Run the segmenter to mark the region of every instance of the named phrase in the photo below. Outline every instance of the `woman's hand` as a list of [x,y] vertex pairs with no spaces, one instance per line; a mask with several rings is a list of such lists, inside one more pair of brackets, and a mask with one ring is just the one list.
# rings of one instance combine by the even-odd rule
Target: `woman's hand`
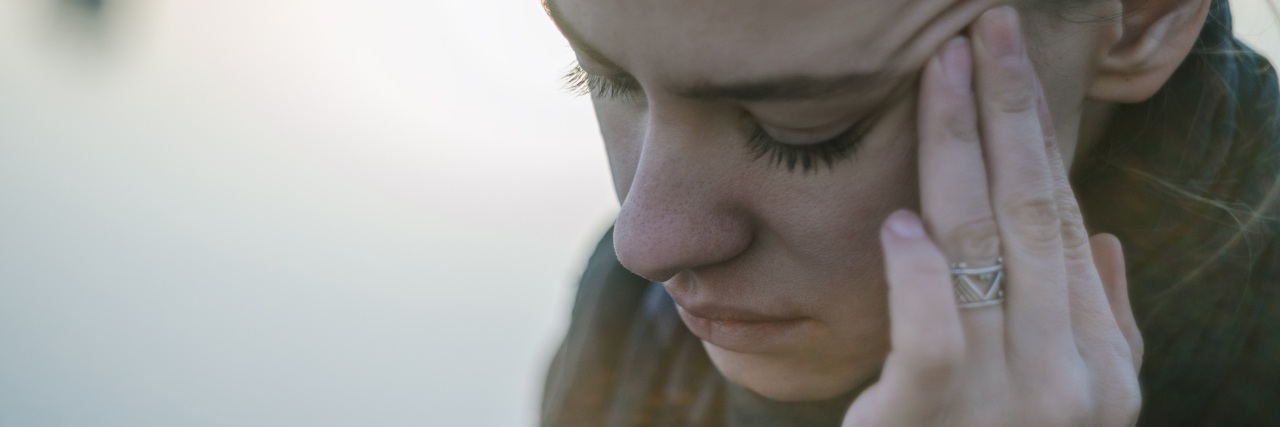
[[[1130,426],[1135,424],[1141,401],[1137,378],[1143,348],[1127,299],[1122,255],[1116,238],[1109,235],[1088,236],[1065,172],[1042,91],[1024,49],[1015,11],[1007,6],[989,10],[972,25],[972,40],[956,37],[928,64],[922,77],[919,116],[921,198],[925,225],[912,213],[903,210],[888,217],[881,232],[888,274],[892,349],[879,380],[855,401],[845,417],[845,426]],[[949,263],[962,262],[978,267],[1003,257],[1005,302],[976,308],[957,308]]]

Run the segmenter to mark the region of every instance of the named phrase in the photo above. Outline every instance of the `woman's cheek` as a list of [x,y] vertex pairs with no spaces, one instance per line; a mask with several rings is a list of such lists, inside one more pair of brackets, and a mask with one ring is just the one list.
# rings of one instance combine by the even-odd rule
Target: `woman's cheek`
[[824,183],[826,193],[832,195],[819,200],[826,200],[821,209],[814,209],[809,224],[826,224],[827,229],[809,230],[814,234],[824,236],[829,250],[821,252],[827,257],[824,262],[845,267],[856,265],[856,271],[844,272],[859,277],[875,276],[881,266],[878,240],[880,223],[893,211],[901,208],[919,209],[919,195],[916,126],[913,102],[902,102],[885,107],[890,109],[865,140],[865,145],[847,164],[833,171],[831,179]]

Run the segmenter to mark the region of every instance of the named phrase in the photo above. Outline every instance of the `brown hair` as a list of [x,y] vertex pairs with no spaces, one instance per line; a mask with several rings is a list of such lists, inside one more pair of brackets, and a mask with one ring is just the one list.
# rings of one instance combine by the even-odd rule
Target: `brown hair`
[[1277,230],[1280,166],[1280,110],[1275,73],[1269,62],[1233,37],[1227,1],[1214,0],[1206,23],[1190,55],[1160,92],[1145,102],[1119,107],[1102,142],[1080,160],[1071,177],[1091,231],[1114,233],[1124,243],[1131,299],[1147,348],[1140,380],[1144,388],[1144,405],[1140,425],[1237,425],[1257,423],[1263,407],[1276,405],[1280,360],[1280,234]]

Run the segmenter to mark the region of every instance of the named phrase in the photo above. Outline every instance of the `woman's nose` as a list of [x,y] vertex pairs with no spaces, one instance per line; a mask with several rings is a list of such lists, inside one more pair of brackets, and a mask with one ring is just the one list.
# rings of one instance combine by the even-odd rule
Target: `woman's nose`
[[658,116],[651,116],[629,191],[624,200],[614,231],[615,249],[621,263],[631,271],[650,280],[664,282],[683,270],[719,263],[732,259],[747,249],[752,240],[752,227],[748,210],[739,196],[750,185],[741,179],[743,154],[725,151],[724,135],[716,135],[707,122],[691,120],[687,115],[664,123]]

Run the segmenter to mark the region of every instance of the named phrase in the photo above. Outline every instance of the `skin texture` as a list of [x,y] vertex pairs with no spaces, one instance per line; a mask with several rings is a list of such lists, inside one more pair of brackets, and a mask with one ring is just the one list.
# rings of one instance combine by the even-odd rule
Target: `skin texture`
[[[987,12],[974,24],[973,39],[955,38],[925,67],[919,110],[921,185],[924,221],[908,211],[896,211],[886,222],[881,235],[889,281],[893,347],[879,381],[859,396],[846,416],[845,425],[980,425],[1113,426],[1134,424],[1140,403],[1136,372],[1140,367],[1141,341],[1130,341],[1123,329],[1133,328],[1131,311],[1126,304],[1110,304],[1106,289],[1123,289],[1122,258],[1113,250],[1114,238],[1103,234],[1089,240],[1058,152],[1050,115],[1017,33],[1018,19],[1010,8],[999,8]],[[1000,252],[1005,258],[1008,297],[1004,305],[957,310],[951,300],[946,259],[971,254],[963,248]],[[948,240],[946,230],[976,230]],[[956,187],[974,188],[970,195],[957,195]],[[937,245],[925,230],[926,224],[939,237]]]
[[[1127,28],[1156,28],[1161,16],[1135,14],[1131,21],[1063,19],[1063,10],[1022,9],[1016,40],[1025,47],[1026,68],[983,75],[982,43],[962,54],[976,56],[978,91],[1000,88],[996,82],[1035,82],[1020,92],[1033,114],[999,124],[978,123],[981,96],[932,98],[922,105],[930,63],[941,80],[939,51],[967,40],[980,16],[1007,2],[995,0],[797,0],[791,1],[559,0],[549,7],[589,75],[632,77],[640,88],[622,97],[593,96],[622,209],[615,230],[615,247],[622,265],[643,277],[664,283],[720,371],[732,381],[776,400],[828,399],[881,378],[851,409],[850,420],[887,425],[927,424],[932,421],[992,420],[952,410],[950,404],[972,400],[946,394],[967,388],[952,373],[966,360],[1003,353],[1004,306],[959,314],[951,298],[946,260],[980,262],[1004,254],[1012,282],[1038,284],[1048,290],[1009,289],[1058,303],[1049,307],[1018,304],[1020,335],[1053,331],[1053,344],[1077,343],[1071,324],[1081,324],[1100,353],[1059,346],[1056,354],[1103,354],[1117,407],[1096,420],[1107,426],[1136,412],[1136,369],[1141,347],[1127,303],[1115,295],[1123,295],[1123,261],[1113,237],[1094,237],[1092,252],[1082,223],[1071,222],[1070,189],[1060,190],[1078,146],[1080,130],[1101,127],[1110,102],[1146,98],[1182,59],[1176,53],[1147,47]],[[1031,251],[1003,239],[1006,221],[996,221],[999,202],[979,192],[991,182],[1011,182],[984,164],[982,149],[942,156],[921,152],[930,131],[949,139],[969,139],[1031,134],[1036,137],[1042,169],[1039,210],[1054,226],[1051,241],[1058,251]],[[820,140],[869,115],[875,118],[853,156],[810,171],[790,170],[752,152],[745,142],[758,124],[776,138],[799,143]],[[846,75],[855,71],[871,77],[802,100],[694,96],[699,88],[789,79]],[[758,341],[732,326],[759,318],[786,321],[787,333]],[[884,224],[886,218],[921,224],[902,208],[924,212],[927,236],[905,237]],[[1069,11],[1081,17],[1116,16],[1132,2],[1099,1]],[[1071,398],[1093,396],[1094,371],[1077,376],[1090,380],[1056,386]],[[937,400],[938,411],[922,420],[890,410]],[[1190,7],[1181,15],[1165,10],[1177,30],[1203,8]],[[1053,357],[1055,373],[1077,374],[1072,361]],[[709,313],[727,327],[705,324],[688,312]],[[1019,380],[992,386],[1017,397]],[[1005,165],[1011,171],[1037,170],[1035,161]],[[996,378],[1047,379],[1012,375],[1002,366]],[[1032,413],[1010,419],[1026,423],[1044,418]],[[1176,51],[1194,27],[1166,46]],[[948,120],[921,122],[926,110]],[[1067,284],[1087,289],[1072,300]]]

